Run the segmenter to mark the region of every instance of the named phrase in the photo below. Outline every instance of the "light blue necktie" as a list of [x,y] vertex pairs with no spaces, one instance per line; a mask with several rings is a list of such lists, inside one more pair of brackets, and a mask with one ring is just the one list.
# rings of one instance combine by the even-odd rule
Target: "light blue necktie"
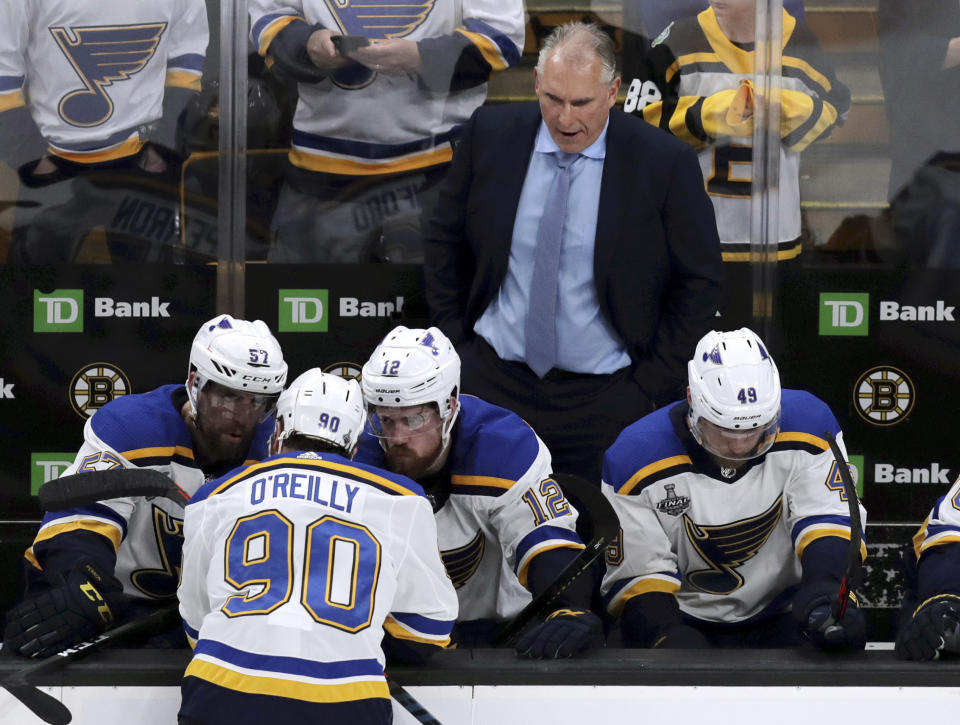
[[529,297],[530,301],[525,324],[525,355],[527,364],[541,379],[554,365],[557,358],[556,327],[556,311],[558,292],[558,274],[564,222],[570,185],[570,166],[580,155],[556,151],[558,169],[549,190],[538,230],[534,258],[534,266]]

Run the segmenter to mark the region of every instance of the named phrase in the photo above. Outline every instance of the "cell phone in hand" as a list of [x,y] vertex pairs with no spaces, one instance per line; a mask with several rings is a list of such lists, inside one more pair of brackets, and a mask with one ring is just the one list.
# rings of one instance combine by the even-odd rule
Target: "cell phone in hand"
[[370,42],[365,36],[351,35],[341,35],[337,36],[332,36],[331,40],[340,56],[345,56],[359,48],[369,46]]

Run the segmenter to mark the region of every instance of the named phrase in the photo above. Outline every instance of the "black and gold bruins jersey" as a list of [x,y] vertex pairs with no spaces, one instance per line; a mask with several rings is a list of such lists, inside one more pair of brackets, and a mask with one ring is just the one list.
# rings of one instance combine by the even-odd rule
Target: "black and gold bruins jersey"
[[[696,16],[674,22],[649,44],[635,38],[625,39],[624,72],[625,91],[624,111],[637,114],[697,148],[707,191],[713,201],[725,261],[750,262],[753,108],[761,99],[754,80],[754,49],[729,41],[722,31],[711,8]],[[801,232],[799,177],[799,153],[815,141],[823,138],[845,121],[850,103],[849,89],[838,81],[809,28],[784,11],[783,16],[780,104],[779,225],[777,259],[789,259],[801,253],[798,238]]]

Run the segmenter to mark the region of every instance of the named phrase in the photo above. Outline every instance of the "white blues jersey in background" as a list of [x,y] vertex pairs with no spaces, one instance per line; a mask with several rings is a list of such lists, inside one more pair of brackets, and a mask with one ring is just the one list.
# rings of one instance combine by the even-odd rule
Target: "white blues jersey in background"
[[[448,81],[443,89],[427,89],[416,74],[397,76],[374,72],[355,64],[335,72],[319,83],[300,83],[290,160],[294,165],[310,170],[343,175],[382,174],[409,171],[449,162],[452,157],[451,139],[486,97],[486,81],[450,92]],[[385,2],[326,2],[322,0],[250,0],[251,38],[263,54],[267,54],[270,43],[281,29],[298,17],[341,34],[366,36],[373,42],[389,38],[418,42],[433,38],[431,48],[420,47],[423,64],[444,64],[433,72],[452,78],[457,58],[464,46],[473,46],[490,71],[499,71],[519,62],[524,44],[525,15],[522,0],[434,0],[408,5]]]
[[[441,554],[460,601],[460,620],[513,618],[532,598],[526,587],[529,565],[538,554],[558,548],[584,549],[575,529],[577,514],[551,476],[551,457],[545,445],[528,425],[514,413],[470,395],[460,395],[460,413],[453,430],[449,462],[450,496],[435,515]],[[365,432],[356,458],[380,465],[384,459],[377,440]]]
[[737,623],[785,610],[801,578],[800,558],[808,544],[822,537],[850,538],[849,508],[837,466],[823,432],[833,432],[845,454],[838,423],[824,402],[804,391],[783,390],[781,429],[771,450],[735,472],[718,468],[686,431],[686,402],[662,408],[626,428],[604,457],[602,489],[621,519],[620,539],[607,550],[607,571],[601,587],[608,609],[617,615],[629,599],[652,591],[676,594],[682,614],[707,622]]
[[[624,57],[625,112],[641,114],[649,122],[664,129],[697,148],[706,189],[714,206],[724,261],[750,262],[750,205],[753,175],[752,118],[739,125],[729,125],[727,112],[743,80],[754,80],[754,49],[740,47],[726,38],[711,7],[694,17],[684,18],[671,24],[639,58]],[[779,227],[777,259],[788,259],[799,255],[801,229],[799,175],[800,151],[844,122],[850,103],[849,89],[837,80],[815,37],[804,24],[783,11],[782,52],[781,133],[779,168]]]
[[195,698],[186,698],[180,714],[213,723],[206,699],[198,695],[206,687],[227,696],[237,692],[278,697],[273,722],[299,722],[284,715],[290,700],[317,704],[315,722],[325,721],[323,704],[390,697],[383,673],[384,659],[380,644],[386,630],[395,637],[444,647],[457,615],[457,598],[439,557],[432,509],[421,488],[408,478],[352,462],[338,455],[310,453],[279,454],[204,485],[187,506],[180,610],[195,653],[184,676],[204,681],[190,686]]
[[[130,596],[147,599],[174,598],[177,586],[183,538],[183,506],[164,498],[129,497],[106,500],[94,504],[46,514],[32,547],[25,554],[38,571],[50,557],[59,560],[67,553],[95,558],[103,568],[114,573]],[[146,393],[118,397],[97,411],[85,424],[83,444],[74,462],[62,475],[120,468],[150,468],[166,474],[191,496],[205,482],[205,475],[196,461],[192,438],[180,412],[179,404],[187,399],[183,384],[170,384]],[[249,463],[267,456],[267,441],[274,425],[272,417],[259,425],[247,457]],[[99,547],[90,541],[106,543],[116,555],[116,565],[97,556]],[[77,532],[89,533],[93,538],[78,539]]]
[[[914,537],[915,554],[919,557],[924,553],[936,547],[945,545],[960,546],[960,478],[958,478],[944,497],[939,498],[919,531]],[[954,572],[955,579],[960,582],[960,572]]]
[[208,25],[204,0],[1,0],[3,21],[0,25],[0,111],[26,104],[52,153],[83,164],[105,161],[137,153],[143,143],[139,129],[160,119],[165,85],[199,90],[202,67],[208,43]]

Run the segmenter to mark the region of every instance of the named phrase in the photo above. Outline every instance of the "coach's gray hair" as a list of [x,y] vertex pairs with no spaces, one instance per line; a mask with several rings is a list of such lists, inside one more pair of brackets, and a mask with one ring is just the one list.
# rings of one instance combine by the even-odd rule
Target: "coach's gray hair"
[[600,59],[602,66],[601,80],[609,86],[617,76],[616,59],[612,38],[594,23],[570,22],[556,27],[546,39],[539,53],[536,69],[539,76],[543,75],[546,58],[554,50],[561,52],[569,59],[586,64],[593,60],[591,53]]

